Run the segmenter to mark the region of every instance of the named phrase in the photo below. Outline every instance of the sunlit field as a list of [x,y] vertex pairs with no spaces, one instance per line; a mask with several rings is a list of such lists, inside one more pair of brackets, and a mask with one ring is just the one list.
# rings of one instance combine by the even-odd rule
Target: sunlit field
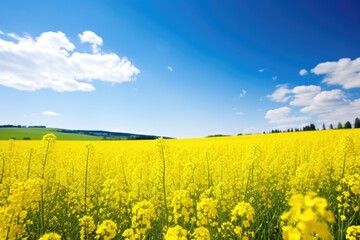
[[136,141],[57,141],[54,135],[45,135],[42,141],[0,141],[0,239],[235,239],[360,239],[360,131],[353,129],[257,135],[196,139]]

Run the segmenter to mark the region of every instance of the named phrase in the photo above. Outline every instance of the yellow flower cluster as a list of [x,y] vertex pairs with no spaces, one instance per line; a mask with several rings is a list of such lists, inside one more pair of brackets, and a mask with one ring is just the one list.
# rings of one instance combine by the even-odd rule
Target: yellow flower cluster
[[242,224],[240,224],[246,228],[249,228],[251,222],[254,222],[255,211],[251,204],[243,201],[239,203],[238,203],[232,211],[231,214],[231,221],[236,223],[237,222],[240,220]]
[[210,226],[214,227],[218,224],[217,219],[218,221],[217,201],[212,198],[202,198],[196,207],[197,213],[197,225],[200,226]]
[[356,226],[351,226],[347,228],[346,233],[346,239],[351,240],[356,240],[360,239],[360,225]]
[[245,231],[245,229],[249,228],[252,222],[253,223],[254,221],[255,211],[251,204],[243,201],[239,203],[238,203],[232,211],[231,214],[231,220],[236,226],[234,230],[235,234],[239,237],[243,239],[248,239],[249,237],[253,238],[254,236],[254,232]]
[[146,238],[146,234],[148,230],[150,230],[152,226],[152,222],[156,220],[156,212],[154,205],[150,202],[146,200],[137,203],[133,206],[132,211],[131,225],[131,229],[126,229],[122,235],[126,239],[142,239]]
[[[41,179],[30,179],[23,182],[19,181],[14,182],[9,190],[9,194],[6,200],[6,205],[0,205],[0,239],[17,239],[29,237],[25,229],[32,224],[32,220],[27,220],[28,213],[37,209],[40,194],[39,193],[40,187],[43,182]],[[6,189],[2,189],[2,191],[6,191]]]
[[89,216],[85,216],[81,218],[80,217],[79,222],[81,227],[80,234],[80,239],[82,240],[86,240],[91,239],[96,228],[93,218],[94,217]]
[[316,192],[308,192],[305,196],[300,194],[294,195],[290,198],[289,202],[290,210],[284,213],[281,217],[283,224],[282,231],[283,229],[283,239],[312,239],[316,236],[322,239],[331,239],[331,235],[328,223],[334,223],[335,221],[332,211],[327,210],[328,204],[326,199],[317,196]]
[[193,205],[193,201],[190,196],[190,192],[187,190],[178,190],[174,192],[174,195],[171,202],[171,205],[173,209],[174,222],[177,224],[182,223],[182,225],[186,225],[185,224],[190,222],[190,218],[192,213],[194,213]]
[[56,139],[56,135],[52,133],[51,133],[44,135],[42,138],[43,141],[54,142]]
[[187,240],[188,238],[188,231],[182,228],[181,226],[177,225],[174,227],[169,227],[164,237],[165,240]]
[[218,230],[219,233],[221,234],[222,238],[226,239],[230,239],[234,237],[236,235],[241,235],[242,231],[241,227],[237,228],[235,233],[234,229],[235,227],[231,222],[227,221],[227,222],[222,223],[220,228]]
[[117,233],[117,225],[111,220],[105,220],[97,227],[96,231],[96,235],[95,239],[110,240],[116,237]]
[[[357,174],[349,175],[340,180],[340,185],[335,189],[341,194],[337,196],[338,206],[338,212],[340,215],[340,220],[345,223],[348,219],[352,219],[359,215],[360,201],[360,174],[356,173]],[[344,224],[348,226],[348,223]]]
[[192,235],[191,234],[191,239],[194,240],[210,240],[211,238],[209,230],[205,227],[201,226],[202,227],[195,228],[195,229]]
[[47,233],[45,234],[38,239],[40,240],[61,240],[61,236],[59,234],[55,233]]

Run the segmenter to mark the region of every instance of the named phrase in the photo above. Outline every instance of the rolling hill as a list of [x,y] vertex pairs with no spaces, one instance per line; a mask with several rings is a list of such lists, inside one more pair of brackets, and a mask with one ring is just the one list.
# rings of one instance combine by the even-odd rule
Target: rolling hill
[[15,127],[0,127],[0,140],[16,139],[17,140],[41,140],[44,135],[48,133],[54,133],[57,137],[58,140],[134,140],[151,139],[155,139],[160,136],[127,133],[117,132],[104,131],[100,130],[73,130],[57,128],[35,127],[17,126]]

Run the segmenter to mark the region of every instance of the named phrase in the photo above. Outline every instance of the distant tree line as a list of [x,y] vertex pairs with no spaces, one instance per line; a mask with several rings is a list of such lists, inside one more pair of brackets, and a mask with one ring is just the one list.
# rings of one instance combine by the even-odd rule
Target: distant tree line
[[8,124],[10,125],[0,125],[0,128],[26,128],[26,126],[20,125],[12,125]]
[[215,134],[212,135],[205,136],[208,138],[215,137],[228,137],[232,135]]
[[0,125],[0,128],[46,128],[46,126],[40,125],[29,126],[23,125],[14,125],[8,124],[6,125]]
[[[270,133],[275,133],[290,132],[309,131],[313,131],[318,130],[315,125],[316,124],[311,123],[311,124],[305,126],[301,128],[289,128],[286,130],[273,129]],[[329,129],[347,129],[356,128],[360,128],[360,120],[359,118],[355,118],[354,124],[352,125],[350,121],[347,121],[343,124],[340,122],[339,121],[336,128],[331,124],[329,125]],[[326,130],[326,127],[324,123],[322,126],[322,130]],[[266,133],[265,131],[264,133]]]

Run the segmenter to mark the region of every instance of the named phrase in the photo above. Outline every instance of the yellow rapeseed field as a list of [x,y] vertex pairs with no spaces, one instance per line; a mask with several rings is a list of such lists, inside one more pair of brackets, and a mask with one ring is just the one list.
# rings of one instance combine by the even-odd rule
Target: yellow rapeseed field
[[45,135],[42,141],[0,141],[0,239],[168,239],[360,239],[360,130],[353,129],[226,137],[217,138],[138,141],[56,141],[56,136],[51,134]]

